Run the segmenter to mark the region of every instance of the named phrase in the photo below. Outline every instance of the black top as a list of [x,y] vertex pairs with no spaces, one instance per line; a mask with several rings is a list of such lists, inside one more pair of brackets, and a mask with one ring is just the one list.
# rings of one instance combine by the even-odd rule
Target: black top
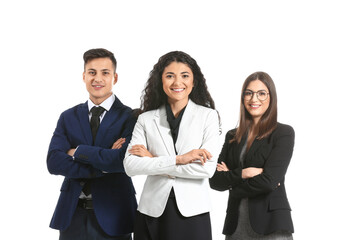
[[[173,140],[174,145],[174,147],[177,140],[179,129],[180,124],[183,114],[185,110],[186,106],[181,110],[177,118],[176,119],[173,113],[169,104],[166,104],[166,108],[167,120],[170,126],[170,128]],[[177,155],[177,151],[175,147],[175,149]]]
[[[167,120],[170,126],[171,133],[172,135],[174,147],[177,156],[177,153],[178,155],[175,144],[177,140],[180,124],[183,114],[185,110],[186,106],[181,110],[177,118],[176,119],[173,113],[169,104],[166,104],[166,108]],[[174,198],[175,198],[175,194],[173,188],[172,189],[169,196],[169,197]]]

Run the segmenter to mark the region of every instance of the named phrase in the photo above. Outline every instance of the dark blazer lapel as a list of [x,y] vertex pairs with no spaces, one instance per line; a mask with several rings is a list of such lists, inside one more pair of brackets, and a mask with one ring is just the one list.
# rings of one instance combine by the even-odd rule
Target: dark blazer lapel
[[97,132],[96,136],[95,145],[98,146],[103,140],[104,136],[105,136],[107,131],[114,122],[118,120],[119,114],[119,113],[118,109],[122,107],[123,105],[117,97],[116,97],[114,102],[109,111],[107,112],[102,120]]
[[242,138],[239,144],[237,144],[237,141],[235,147],[232,148],[232,155],[233,153],[232,162],[233,166],[239,167],[241,166],[240,159],[240,155],[242,150],[245,145],[247,138],[247,134],[245,134]]
[[175,154],[175,150],[171,133],[169,124],[167,120],[166,113],[165,105],[163,105],[155,112],[154,117],[155,124],[158,130],[160,135],[169,155],[171,155]]
[[178,153],[182,153],[183,152],[182,147],[184,146],[184,142],[188,136],[191,131],[192,124],[196,110],[196,108],[197,106],[189,99],[188,103],[186,107],[180,123],[178,137],[175,145]]
[[87,144],[90,145],[92,145],[92,137],[89,119],[89,114],[88,105],[86,101],[85,103],[80,105],[78,109],[78,118],[80,123],[80,127],[85,139]]

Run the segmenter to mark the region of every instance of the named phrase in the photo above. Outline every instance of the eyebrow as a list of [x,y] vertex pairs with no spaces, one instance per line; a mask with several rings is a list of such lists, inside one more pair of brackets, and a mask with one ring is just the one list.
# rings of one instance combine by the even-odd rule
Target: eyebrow
[[[87,71],[98,71],[96,69],[90,68],[91,69],[87,69]],[[112,71],[109,69],[101,69],[100,71],[104,72],[105,71]]]
[[[189,72],[185,71],[186,72],[182,72],[179,74],[191,74]],[[164,74],[171,74],[175,75],[175,73],[171,72],[167,72]]]
[[257,91],[253,91],[253,90],[247,88],[246,90],[245,88],[245,91],[249,91],[254,92],[263,91],[267,92],[266,91],[265,89],[261,89]]

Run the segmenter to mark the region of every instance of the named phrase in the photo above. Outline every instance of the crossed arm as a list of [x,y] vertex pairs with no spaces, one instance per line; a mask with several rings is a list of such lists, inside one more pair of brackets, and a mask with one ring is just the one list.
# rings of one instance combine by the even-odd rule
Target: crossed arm
[[[204,178],[210,178],[213,174],[216,168],[217,148],[219,134],[218,133],[218,119],[215,111],[208,115],[208,119],[202,138],[203,140],[200,149],[194,149],[182,155],[164,156],[158,156],[147,149],[151,148],[147,144],[146,132],[145,127],[145,121],[140,115],[135,126],[132,137],[132,141],[129,145],[124,162],[126,172],[129,176],[142,175],[166,175],[174,177],[189,178],[195,179]],[[212,149],[213,153],[209,153],[208,149]]]
[[83,145],[78,145],[78,149],[74,148],[69,139],[70,130],[65,127],[64,115],[62,114],[59,119],[56,129],[50,143],[47,159],[47,165],[48,169],[51,174],[60,175],[70,178],[94,178],[103,176],[105,172],[124,172],[122,160],[125,154],[127,144],[131,137],[132,128],[134,121],[126,123],[126,127],[122,134],[126,138],[120,138],[113,143],[111,149],[107,149],[95,146]]

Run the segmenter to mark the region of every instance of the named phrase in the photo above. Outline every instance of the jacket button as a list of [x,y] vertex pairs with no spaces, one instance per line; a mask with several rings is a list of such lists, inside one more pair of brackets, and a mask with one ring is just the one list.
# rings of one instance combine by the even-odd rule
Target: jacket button
[[85,182],[81,181],[80,184],[82,187],[85,185]]

